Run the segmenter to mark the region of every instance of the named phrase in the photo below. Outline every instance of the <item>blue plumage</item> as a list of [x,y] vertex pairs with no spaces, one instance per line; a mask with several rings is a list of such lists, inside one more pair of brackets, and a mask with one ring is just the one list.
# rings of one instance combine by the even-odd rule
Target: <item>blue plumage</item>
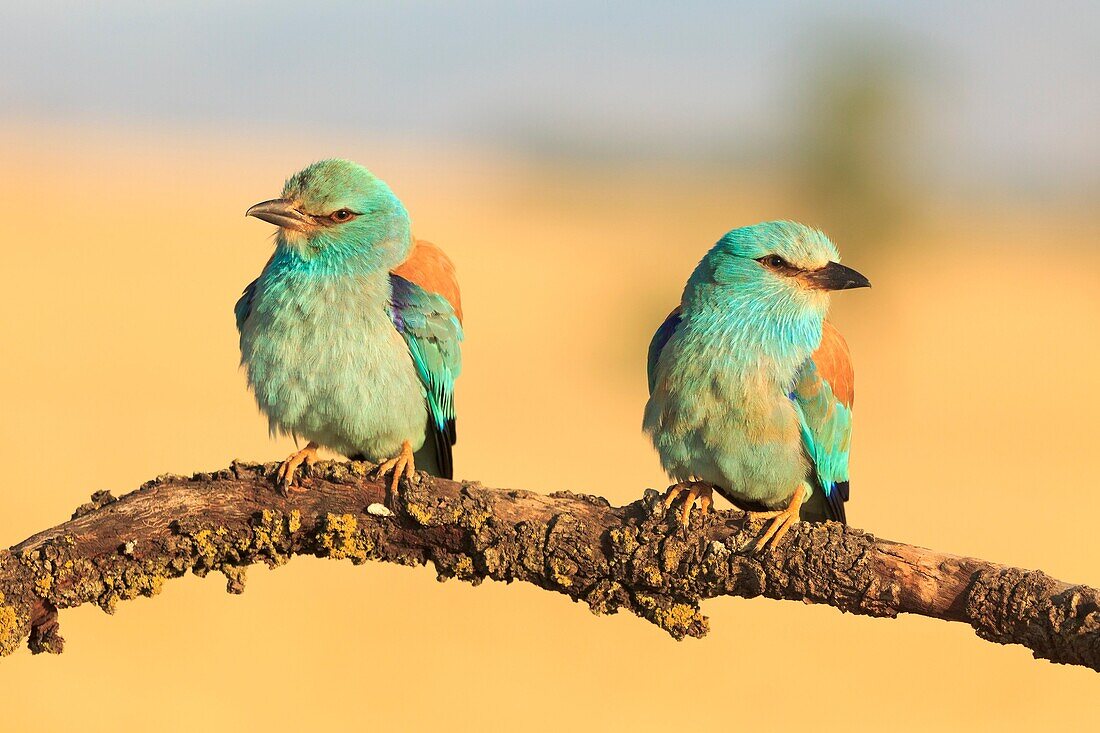
[[[799,418],[803,448],[812,463],[815,488],[825,495],[825,517],[843,523],[847,521],[844,503],[848,498],[848,468],[852,418],[850,406],[844,405],[835,395],[827,379],[820,374],[815,361],[811,358],[804,363],[797,376],[791,398]],[[802,518],[816,518],[807,516],[804,510]]]
[[462,329],[450,300],[390,271],[406,262],[413,245],[408,216],[403,205],[386,185],[362,167],[348,161],[328,160],[307,167],[287,180],[282,197],[253,206],[247,213],[279,226],[274,255],[237,303],[234,311],[241,339],[242,360],[259,406],[268,417],[272,431],[304,437],[310,444],[286,461],[279,477],[285,489],[293,484],[296,467],[315,460],[318,446],[378,463],[382,472],[393,470],[393,489],[401,475],[411,476],[416,461],[436,475],[452,476],[452,447],[455,434],[454,383],[460,371]]
[[452,447],[456,441],[456,419],[454,401],[454,382],[461,370],[461,353],[459,346],[462,336],[461,326],[450,303],[442,296],[428,291],[400,276],[391,274],[391,316],[398,331],[405,339],[418,375],[426,390],[426,398],[430,413],[432,438],[441,475],[453,477]]
[[681,516],[685,522],[693,500],[701,499],[705,511],[712,488],[746,509],[759,509],[774,522],[759,544],[777,541],[798,517],[844,519],[851,420],[851,369],[843,339],[825,320],[829,291],[869,285],[862,275],[838,263],[836,247],[820,232],[792,222],[769,222],[731,231],[703,258],[688,281],[680,304],[657,330],[650,345],[647,368],[650,390],[643,426],[652,439],[666,470],[677,482],[665,499],[668,504],[683,490],[689,495]]

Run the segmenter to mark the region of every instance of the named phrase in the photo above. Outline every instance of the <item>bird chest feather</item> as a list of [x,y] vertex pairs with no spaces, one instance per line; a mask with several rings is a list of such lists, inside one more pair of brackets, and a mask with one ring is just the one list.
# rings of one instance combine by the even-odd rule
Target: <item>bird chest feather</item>
[[268,416],[273,432],[293,433],[347,455],[362,454],[373,461],[395,455],[403,440],[410,440],[415,450],[422,444],[427,416],[423,390],[405,343],[393,325],[388,312],[389,277],[283,272],[263,277],[258,284],[251,315],[242,330],[242,360],[262,411]]
[[739,498],[776,506],[785,501],[808,473],[808,466],[801,444],[798,417],[783,385],[793,379],[794,367],[746,345],[715,338],[713,332],[698,332],[689,326],[681,330],[666,346],[658,368],[657,384],[646,412],[646,430],[651,433],[666,470],[679,480],[696,478],[715,484]]

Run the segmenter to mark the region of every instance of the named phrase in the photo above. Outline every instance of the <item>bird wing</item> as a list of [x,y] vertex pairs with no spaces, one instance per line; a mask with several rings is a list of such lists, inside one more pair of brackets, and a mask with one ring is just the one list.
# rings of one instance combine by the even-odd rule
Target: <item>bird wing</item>
[[243,291],[241,296],[236,303],[234,309],[236,320],[236,325],[239,333],[243,331],[244,325],[248,318],[251,312],[252,304],[259,279],[258,278],[247,285]]
[[816,477],[825,499],[824,514],[826,518],[841,522],[846,522],[844,503],[849,498],[849,473],[848,469],[854,392],[854,375],[846,342],[837,329],[826,320],[820,346],[801,367],[790,394],[800,420],[803,447],[813,463]]
[[[244,289],[234,308],[236,320],[236,324],[239,334],[243,329],[244,325],[251,313],[253,302],[260,278],[257,278],[247,285]],[[265,265],[261,273],[261,278],[274,259],[274,253]]]
[[406,342],[418,375],[425,388],[431,421],[430,431],[435,445],[439,468],[443,477],[453,478],[452,446],[456,443],[456,418],[453,397],[455,380],[461,371],[460,343],[463,337],[462,327],[455,308],[448,298],[398,274],[391,273],[391,317],[395,326]]
[[650,394],[651,396],[655,387],[657,364],[662,351],[681,321],[681,309],[678,305],[669,315],[657,330],[652,339],[648,350],[647,373]]
[[442,296],[450,303],[459,322],[463,320],[460,292],[454,266],[448,256],[438,246],[423,240],[415,240],[412,250],[408,258],[392,272],[428,291]]

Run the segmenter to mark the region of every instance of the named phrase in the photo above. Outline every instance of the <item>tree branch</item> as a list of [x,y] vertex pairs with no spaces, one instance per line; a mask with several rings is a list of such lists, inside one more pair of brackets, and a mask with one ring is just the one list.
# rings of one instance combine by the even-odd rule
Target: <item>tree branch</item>
[[374,559],[416,566],[432,561],[440,575],[477,583],[486,578],[525,581],[587,603],[597,615],[626,609],[656,624],[674,637],[703,636],[709,628],[698,602],[718,596],[765,597],[827,604],[847,612],[883,617],[911,613],[970,624],[982,639],[1026,645],[1039,658],[1100,670],[1100,590],[1055,580],[1043,574],[888,541],[835,523],[799,523],[774,550],[754,555],[750,549],[761,527],[748,525],[741,511],[719,511],[704,519],[694,512],[689,532],[680,528],[672,511],[666,515],[656,491],[625,507],[612,507],[605,499],[562,492],[548,495],[516,490],[497,490],[418,475],[387,502],[384,485],[368,477],[369,463],[319,463],[304,491],[285,498],[273,490],[274,465],[237,464],[215,473],[160,477],[118,500],[100,491],[69,520],[0,553],[0,654],[10,654],[26,639],[32,652],[61,652],[56,610],[93,602],[110,613],[119,600],[155,595],[168,578],[219,571],[225,575],[229,592],[243,592],[247,567],[259,560],[275,567],[302,553],[362,563]]

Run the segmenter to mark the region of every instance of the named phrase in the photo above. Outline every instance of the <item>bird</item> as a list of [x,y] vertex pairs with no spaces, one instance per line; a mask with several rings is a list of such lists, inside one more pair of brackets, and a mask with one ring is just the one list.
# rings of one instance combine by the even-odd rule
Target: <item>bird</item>
[[680,303],[656,330],[649,347],[647,369],[649,392],[642,427],[653,443],[665,471],[675,482],[663,497],[666,510],[683,493],[680,521],[686,527],[695,503],[705,517],[713,503],[713,491],[748,512],[751,520],[772,520],[753,549],[773,548],[798,520],[846,522],[854,377],[847,345],[839,330],[826,319],[831,291],[870,287],[867,277],[840,263],[838,249],[822,231],[792,221],[769,221],[728,231],[705,255],[688,279]]
[[377,464],[376,475],[393,474],[388,490],[395,493],[403,476],[411,479],[418,467],[436,476],[452,478],[456,423],[454,385],[461,371],[462,307],[453,263],[439,247],[412,236],[409,214],[388,185],[361,165],[344,159],[325,159],[309,165],[286,180],[280,197],[250,206],[245,215],[276,225],[275,250],[259,276],[246,287],[234,308],[243,364],[249,385],[273,435],[285,434],[308,443],[282,462],[276,476],[281,492],[298,491],[297,472],[315,464],[319,447]]

